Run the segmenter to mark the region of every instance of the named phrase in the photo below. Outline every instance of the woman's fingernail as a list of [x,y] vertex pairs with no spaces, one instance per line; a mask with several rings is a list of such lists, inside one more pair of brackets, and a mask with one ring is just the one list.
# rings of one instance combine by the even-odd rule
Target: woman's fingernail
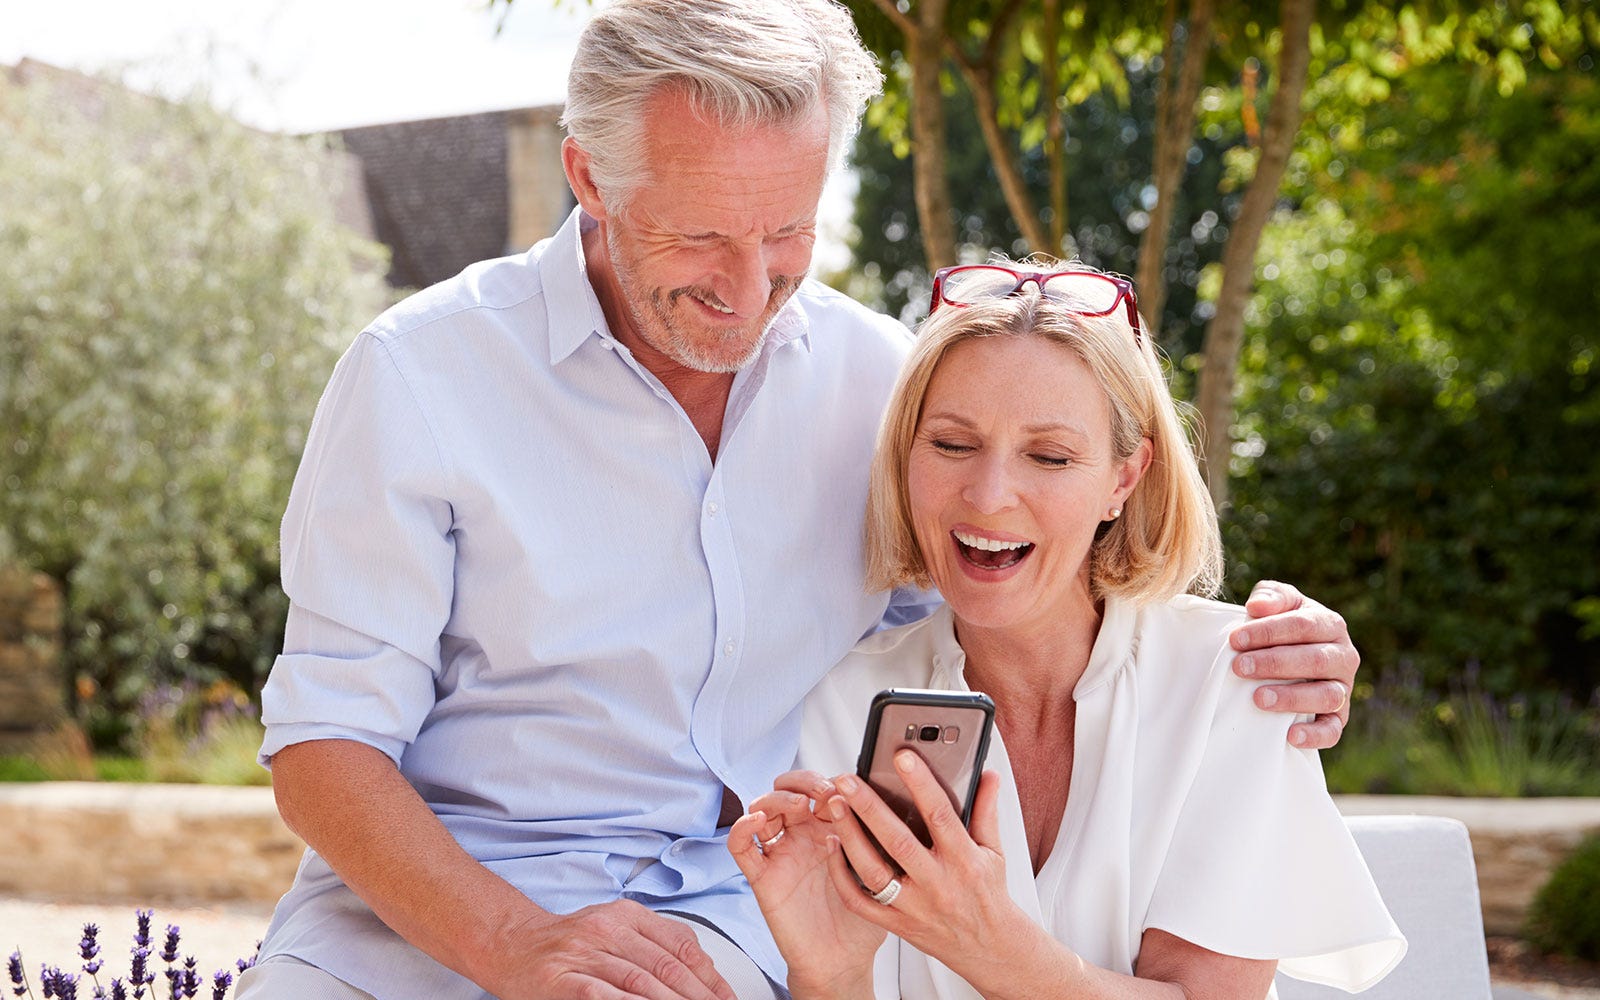
[[895,754],[894,761],[897,769],[904,773],[908,773],[913,769],[916,755],[912,750],[902,749]]
[[837,786],[840,791],[847,795],[854,795],[858,790],[859,784],[856,778],[852,776],[847,775],[837,779]]
[[1270,687],[1265,687],[1260,690],[1258,694],[1259,702],[1262,707],[1269,709],[1275,706],[1278,700],[1278,696],[1275,690]]
[[1249,677],[1254,675],[1256,667],[1253,657],[1246,655],[1241,655],[1236,658],[1235,665],[1235,670],[1237,674],[1243,677]]
[[843,820],[849,810],[847,805],[842,798],[835,797],[829,800],[830,817],[834,820]]

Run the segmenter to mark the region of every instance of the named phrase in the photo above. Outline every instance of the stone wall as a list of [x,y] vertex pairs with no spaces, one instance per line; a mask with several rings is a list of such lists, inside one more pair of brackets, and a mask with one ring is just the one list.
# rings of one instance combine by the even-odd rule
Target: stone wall
[[[281,822],[269,788],[59,782],[0,786],[0,894],[62,902],[196,904],[230,901],[272,903],[290,886],[304,846]],[[1552,871],[1584,836],[1600,831],[1600,799],[1545,799],[1505,800],[1341,795],[1335,799],[1344,815],[1443,815],[1461,820],[1468,826],[1477,865],[1486,932],[1517,935],[1529,903]]]
[[60,590],[48,576],[0,566],[0,754],[22,753],[30,750],[39,737],[59,727],[67,718],[64,683],[60,668],[63,599]]
[[228,902],[273,903],[290,886],[305,845],[282,824],[269,788],[72,782],[0,785],[0,894],[62,903],[197,904]]

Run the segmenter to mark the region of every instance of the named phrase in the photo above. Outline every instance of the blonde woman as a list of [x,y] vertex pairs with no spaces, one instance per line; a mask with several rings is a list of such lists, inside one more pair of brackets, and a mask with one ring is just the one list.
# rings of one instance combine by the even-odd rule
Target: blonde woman
[[[983,265],[947,268],[936,277],[933,310],[890,401],[876,454],[868,512],[869,586],[935,585],[948,603],[927,620],[867,638],[809,696],[798,765],[734,827],[728,841],[787,959],[794,997],[1022,998],[1267,997],[1278,965],[1289,974],[1357,991],[1382,978],[1406,948],[1325,790],[1316,752],[1292,748],[1284,737],[1292,719],[1256,708],[1251,683],[1234,675],[1229,635],[1244,611],[1212,600],[1222,574],[1217,522],[1155,352],[1142,333],[1130,282],[1081,268]],[[901,749],[894,759],[933,835],[926,848],[851,771],[872,694],[889,686],[984,691],[996,702],[996,731],[968,830],[919,756]],[[870,844],[869,830],[900,871]]]

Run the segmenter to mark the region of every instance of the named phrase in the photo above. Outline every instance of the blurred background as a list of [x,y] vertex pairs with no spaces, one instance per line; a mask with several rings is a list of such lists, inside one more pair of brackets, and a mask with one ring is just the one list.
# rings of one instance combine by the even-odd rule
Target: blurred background
[[[1600,12],[1594,0],[1493,0],[1489,2],[946,0],[854,0],[850,6],[889,83],[824,201],[816,276],[913,325],[922,317],[934,267],[1043,252],[1131,275],[1179,396],[1195,403],[1197,444],[1224,523],[1233,599],[1262,577],[1286,580],[1343,614],[1364,657],[1349,732],[1323,759],[1334,792],[1517,798],[1600,796],[1600,266]],[[559,113],[573,44],[595,7],[575,0],[161,0],[58,3],[0,1],[0,780],[262,784],[258,691],[280,645],[286,604],[278,585],[277,527],[316,401],[341,350],[382,307],[479,259],[520,251],[553,232],[574,204],[559,170]],[[1600,840],[1571,834],[1522,875],[1510,928],[1551,949],[1600,959]],[[288,866],[297,853],[261,802],[249,807]],[[46,928],[88,918],[21,909],[9,922]],[[259,934],[257,912],[230,929],[227,948]]]
[[[1040,251],[1132,275],[1180,396],[1195,401],[1208,480],[1223,514],[1234,598],[1261,577],[1287,580],[1344,614],[1364,658],[1350,733],[1325,759],[1334,790],[1488,796],[1600,795],[1600,400],[1595,371],[1600,305],[1600,11],[1591,0],[1502,0],[1486,3],[1085,3],[1068,0],[858,0],[851,8],[890,81],[827,199],[817,276],[913,325],[923,313],[933,267]],[[0,24],[0,777],[265,782],[253,760],[258,690],[282,639],[276,529],[314,405],[340,351],[384,305],[477,259],[522,250],[552,232],[573,204],[559,171],[557,120],[572,43],[595,8],[572,0],[224,3],[6,3]]]

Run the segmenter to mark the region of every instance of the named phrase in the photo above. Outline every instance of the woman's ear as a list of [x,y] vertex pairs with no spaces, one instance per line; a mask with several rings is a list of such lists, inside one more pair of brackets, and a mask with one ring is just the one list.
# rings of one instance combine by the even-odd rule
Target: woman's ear
[[1151,464],[1153,457],[1153,442],[1147,437],[1141,440],[1135,451],[1120,463],[1117,472],[1117,483],[1111,498],[1111,506],[1120,509]]

